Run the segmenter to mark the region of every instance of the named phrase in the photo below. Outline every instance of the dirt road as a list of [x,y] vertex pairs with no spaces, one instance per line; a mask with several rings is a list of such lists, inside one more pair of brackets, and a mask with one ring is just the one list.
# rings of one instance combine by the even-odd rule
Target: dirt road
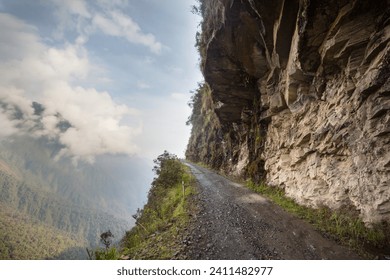
[[197,199],[199,210],[196,216],[194,227],[188,241],[187,254],[192,259],[358,259],[359,257],[347,248],[338,245],[332,241],[325,238],[315,231],[311,225],[293,216],[261,196],[244,187],[206,169],[191,163],[185,163],[190,167],[193,174],[199,182],[199,193]]

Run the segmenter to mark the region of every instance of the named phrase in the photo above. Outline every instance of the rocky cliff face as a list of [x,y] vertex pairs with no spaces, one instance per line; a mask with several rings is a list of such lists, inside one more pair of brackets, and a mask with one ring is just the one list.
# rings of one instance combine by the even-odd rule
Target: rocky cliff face
[[199,91],[199,100],[194,100],[193,129],[187,151],[187,157],[195,161],[201,161],[235,175],[266,181],[267,184],[285,188],[286,194],[300,203],[314,207],[327,206],[335,209],[345,205],[354,206],[366,222],[372,223],[384,220],[390,221],[390,40],[390,1],[348,0],[311,1],[307,0],[209,0],[200,2],[200,10],[203,16],[202,33],[197,38],[202,59],[201,64],[206,83]]

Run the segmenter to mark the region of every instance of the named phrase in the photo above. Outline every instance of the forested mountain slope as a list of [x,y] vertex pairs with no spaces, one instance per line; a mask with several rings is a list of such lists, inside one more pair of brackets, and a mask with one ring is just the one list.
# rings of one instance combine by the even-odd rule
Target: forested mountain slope
[[[150,181],[148,174],[151,168],[141,159],[133,159],[123,156],[103,156],[96,158],[95,163],[75,162],[68,158],[56,157],[59,149],[57,143],[44,139],[36,139],[25,136],[20,136],[0,143],[0,207],[8,210],[1,215],[0,221],[7,226],[1,229],[1,233],[10,237],[3,239],[1,254],[7,258],[18,257],[28,258],[28,254],[11,253],[16,244],[21,244],[29,240],[31,247],[45,243],[44,227],[46,226],[47,236],[64,240],[62,248],[96,246],[101,233],[109,229],[119,238],[132,226],[133,222],[131,216],[145,200]],[[19,234],[21,228],[33,235],[35,239],[26,239],[24,235]],[[48,253],[41,253],[32,254],[30,258],[48,258]],[[52,251],[51,258],[60,253],[57,249]],[[55,242],[45,241],[57,248]],[[6,242],[12,239],[16,242]],[[13,213],[11,216],[5,213]]]

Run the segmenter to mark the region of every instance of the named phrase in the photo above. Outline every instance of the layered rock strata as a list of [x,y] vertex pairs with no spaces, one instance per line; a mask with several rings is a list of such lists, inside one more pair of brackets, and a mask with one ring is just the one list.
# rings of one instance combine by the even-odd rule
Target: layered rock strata
[[201,65],[207,86],[200,106],[198,122],[194,123],[187,151],[187,157],[192,160],[201,161],[232,174],[264,181],[268,184],[285,189],[286,194],[302,204],[315,207],[326,206],[335,209],[345,206],[353,206],[367,223],[390,221],[390,18],[389,1],[357,1],[262,0],[209,0],[200,2],[203,16],[202,33],[197,40],[202,58]]

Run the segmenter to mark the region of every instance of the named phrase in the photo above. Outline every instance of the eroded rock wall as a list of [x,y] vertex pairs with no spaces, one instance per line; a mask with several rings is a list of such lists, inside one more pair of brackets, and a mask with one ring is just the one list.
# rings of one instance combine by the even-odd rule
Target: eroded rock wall
[[271,185],[284,188],[288,196],[303,204],[318,207],[324,205],[335,209],[345,205],[353,205],[367,223],[390,220],[390,63],[390,1],[362,1],[257,0],[209,0],[200,2],[204,19],[199,44],[202,60],[202,70],[209,87],[208,102],[204,102],[202,113],[209,123],[201,122],[194,126],[187,152],[188,158],[202,161],[233,174],[264,180]]

